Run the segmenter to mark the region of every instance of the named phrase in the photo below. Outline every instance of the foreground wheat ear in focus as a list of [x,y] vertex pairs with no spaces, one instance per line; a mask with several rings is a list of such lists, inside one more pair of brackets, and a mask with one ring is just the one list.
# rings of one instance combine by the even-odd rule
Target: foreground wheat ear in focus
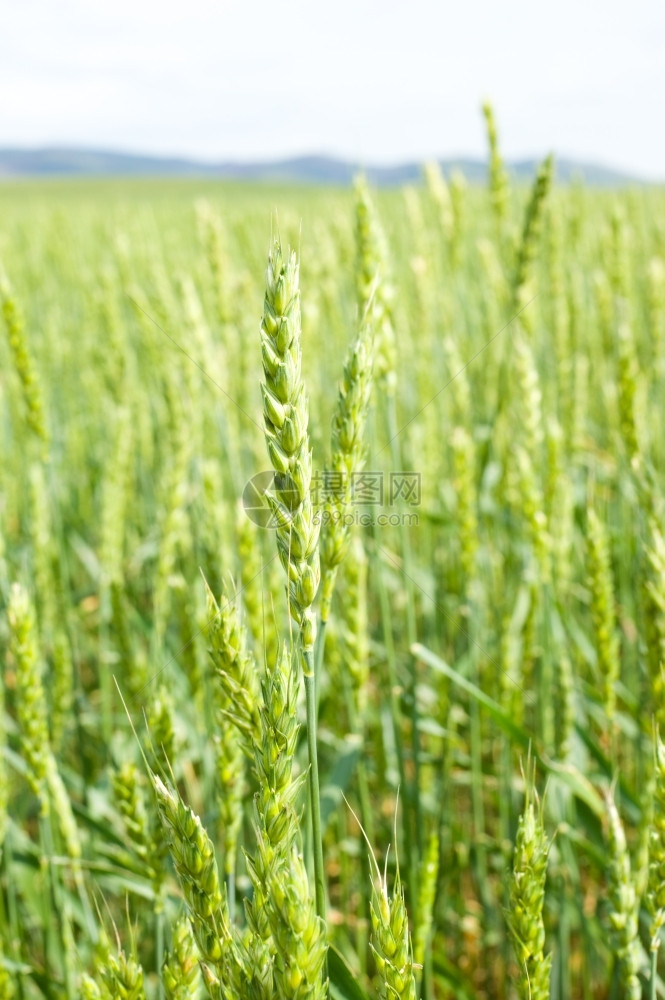
[[[85,187],[5,183],[0,188],[0,642],[2,654],[0,733],[0,999],[147,998],[407,1000],[650,997],[662,996],[665,851],[665,571],[662,404],[665,393],[665,192],[656,188],[611,191],[559,184],[549,159],[528,187],[515,184],[501,161],[500,121],[488,106],[488,185],[478,188],[429,164],[420,186],[376,192],[361,178],[352,190],[239,188],[193,182],[91,182]],[[240,498],[254,476],[269,486],[272,530],[247,517]],[[377,514],[417,515],[381,527]],[[405,475],[419,478],[419,497],[403,489]],[[280,241],[266,240],[277,207]],[[368,527],[345,516],[369,512]]]

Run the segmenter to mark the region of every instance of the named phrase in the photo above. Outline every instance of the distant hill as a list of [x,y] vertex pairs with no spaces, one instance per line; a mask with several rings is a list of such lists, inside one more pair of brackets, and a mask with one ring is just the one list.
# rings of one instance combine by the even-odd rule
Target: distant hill
[[[223,162],[213,163],[183,158],[149,156],[95,149],[46,147],[42,148],[0,148],[0,179],[27,177],[95,177],[112,176],[195,177],[296,183],[348,185],[361,168],[369,180],[379,186],[398,185],[419,180],[421,176],[421,163],[409,162],[393,166],[362,165],[326,156],[304,156],[266,162]],[[567,182],[579,176],[591,185],[616,186],[632,183],[641,183],[640,179],[599,165],[561,159],[556,161],[556,174],[559,181]],[[485,161],[469,158],[440,160],[440,165],[446,175],[457,168],[471,182],[484,181],[487,169]],[[533,159],[511,162],[507,165],[515,178],[527,180],[532,177],[538,161]]]

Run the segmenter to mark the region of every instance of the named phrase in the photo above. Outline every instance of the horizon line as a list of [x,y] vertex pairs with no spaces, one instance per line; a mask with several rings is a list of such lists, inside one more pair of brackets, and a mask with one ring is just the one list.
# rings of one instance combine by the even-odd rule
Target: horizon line
[[[142,160],[146,168],[163,166],[167,171],[181,166],[193,172],[199,169],[205,173],[219,171],[256,172],[294,168],[328,168],[341,174],[353,170],[365,171],[379,177],[399,179],[399,173],[418,171],[430,161],[447,168],[468,167],[475,173],[488,167],[489,157],[481,154],[459,153],[386,160],[377,160],[327,151],[304,151],[282,154],[251,156],[231,156],[211,158],[187,153],[159,153],[138,151],[125,147],[102,146],[51,142],[26,145],[0,145],[0,176],[3,180],[25,176],[50,176],[112,174],[111,164],[66,163],[68,157],[96,157],[127,161],[126,166],[133,164],[132,174],[140,173]],[[604,162],[568,154],[554,154],[555,164],[561,168],[569,180],[578,172],[583,175],[587,171],[598,175],[596,183],[615,183],[664,184],[665,179],[648,177]],[[545,156],[532,154],[505,158],[506,169],[514,171],[531,171]],[[44,157],[42,164],[20,163],[22,157]],[[49,164],[48,157],[62,157],[64,161]]]

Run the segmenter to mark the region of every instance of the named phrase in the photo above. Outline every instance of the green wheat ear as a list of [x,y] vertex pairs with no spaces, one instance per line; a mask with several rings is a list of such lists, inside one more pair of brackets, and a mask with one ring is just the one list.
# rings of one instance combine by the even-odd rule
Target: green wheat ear
[[551,956],[545,954],[545,933],[543,913],[549,844],[544,830],[542,808],[535,798],[535,789],[527,783],[527,795],[524,810],[520,818],[514,852],[509,907],[507,918],[512,937],[515,954],[520,970],[518,990],[522,1000],[546,1000],[549,996],[549,984]]
[[348,549],[350,533],[345,519],[351,510],[354,475],[362,469],[365,455],[364,434],[372,382],[374,348],[371,327],[365,324],[350,349],[344,367],[344,373],[333,418],[331,440],[331,474],[338,478],[325,501],[326,520],[321,533],[320,544],[322,577],[321,594],[321,621],[327,623],[338,569]]
[[656,975],[658,954],[661,943],[661,934],[665,921],[665,746],[658,731],[656,731],[654,750],[654,775],[651,806],[646,818],[650,821],[648,851],[648,874],[646,902],[651,919],[650,931],[652,960],[652,976]]
[[417,1000],[412,947],[403,889],[398,866],[391,894],[389,893],[386,873],[382,875],[374,858],[375,871],[372,883],[371,912],[372,935],[371,946],[376,962],[380,980],[379,993],[381,1000]]
[[436,209],[440,229],[446,241],[450,240],[454,225],[452,204],[450,192],[438,162],[430,162],[424,165],[424,173],[428,193]]
[[37,644],[37,630],[34,610],[27,591],[16,582],[11,589],[8,611],[8,619],[10,635],[10,649],[16,665],[16,695],[17,713],[23,753],[28,766],[27,778],[34,792],[39,797],[43,812],[48,812],[49,806],[47,787],[50,754],[46,699],[43,683],[41,659]]
[[3,315],[15,370],[21,385],[26,414],[26,423],[33,433],[44,443],[49,443],[41,389],[29,347],[23,317],[17,301],[5,275],[0,270],[0,304]]
[[178,919],[173,929],[171,940],[171,946],[163,965],[161,974],[166,1000],[188,1000],[197,995],[199,991],[200,973],[197,950],[189,919],[183,913]]
[[357,298],[359,317],[366,317],[373,330],[375,341],[375,376],[382,387],[391,394],[396,390],[397,351],[392,308],[394,288],[390,273],[387,240],[364,177],[358,177],[354,185],[356,196],[356,268]]
[[663,676],[663,665],[665,665],[665,536],[656,520],[651,518],[650,528],[651,538],[647,549],[648,571],[645,587],[649,609],[647,639],[647,646],[649,657],[651,695],[658,727],[662,728],[665,724],[665,684]]
[[310,492],[312,473],[312,460],[308,432],[308,405],[301,374],[301,328],[299,270],[295,253],[284,256],[280,244],[276,241],[269,256],[266,274],[266,288],[261,333],[262,358],[265,381],[262,386],[266,444],[275,473],[274,488],[267,497],[275,519],[278,554],[287,574],[290,615],[300,628],[302,650],[305,657],[313,652],[316,632],[316,621],[313,605],[319,585],[320,574],[318,546],[319,525],[315,519]]
[[525,307],[535,295],[535,265],[544,215],[544,208],[553,182],[554,160],[552,154],[542,162],[537,171],[525,212],[520,243],[518,247],[513,284],[514,292],[513,308],[516,312],[520,310],[523,324],[531,332],[529,314]]
[[304,859],[295,845],[287,858],[280,858],[270,870],[268,881],[270,927],[276,948],[274,973],[277,995],[287,1000],[325,1000],[328,994],[327,982],[325,978],[325,963],[327,948],[324,922],[316,915],[314,903],[310,893]]
[[392,892],[388,889],[386,857],[386,869],[382,874],[374,850],[357,815],[343,796],[347,806],[358,825],[369,849],[372,888],[370,906],[372,932],[370,944],[377,968],[379,982],[378,993],[380,1000],[416,1000],[416,983],[414,969],[413,950],[403,887],[401,881],[398,858]]
[[153,865],[155,860],[152,856],[153,841],[150,834],[144,789],[142,785],[142,773],[132,761],[125,761],[112,776],[113,796],[124,827],[123,831],[132,849],[143,866],[146,876],[153,880],[156,875]]
[[612,571],[611,566],[609,540],[605,526],[593,508],[589,507],[587,514],[588,534],[588,576],[591,593],[591,608],[599,670],[602,687],[603,702],[608,722],[612,723],[615,714],[616,702],[616,687],[620,674],[620,649],[617,629]]
[[146,1000],[143,970],[141,966],[133,955],[127,956],[124,951],[120,950],[117,955],[109,954],[106,961],[101,970],[101,974],[104,986],[101,995],[109,1000]]
[[432,936],[434,920],[434,909],[439,871],[440,841],[437,833],[433,833],[429,837],[421,869],[419,881],[420,885],[419,891],[417,920],[414,935],[414,964],[421,967],[425,961],[426,952]]
[[156,775],[151,774],[160,817],[168,837],[170,853],[182,888],[197,947],[203,963],[202,968],[204,975],[212,976],[227,991],[220,994],[225,997],[233,995],[232,991],[242,978],[243,969],[228,909],[226,893],[220,883],[214,847],[198,816],[184,803],[177,790]]
[[609,792],[606,797],[608,863],[608,899],[610,906],[609,921],[620,978],[626,1000],[640,1000],[642,993],[639,978],[640,956],[639,928],[639,904],[632,872],[624,828],[613,798]]
[[239,731],[242,746],[251,761],[253,753],[253,747],[260,737],[260,725],[259,700],[260,676],[253,655],[246,645],[246,630],[243,623],[237,598],[226,591],[218,603],[204,577],[206,593],[206,620],[205,633],[208,640],[208,652],[217,675],[214,701],[220,727],[231,722]]
[[[103,994],[101,988],[94,978],[87,974],[82,974],[79,985],[81,1000],[103,1000]],[[12,997],[12,994],[0,994],[0,995]]]
[[508,178],[499,148],[497,128],[493,108],[487,100],[482,106],[482,110],[486,123],[488,142],[490,151],[489,166],[489,188],[492,207],[499,230],[506,219],[508,206]]

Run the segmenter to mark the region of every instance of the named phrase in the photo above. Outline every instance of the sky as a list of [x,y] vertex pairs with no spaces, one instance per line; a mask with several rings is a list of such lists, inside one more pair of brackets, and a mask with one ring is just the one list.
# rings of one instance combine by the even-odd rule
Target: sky
[[464,155],[485,156],[486,146],[480,103],[487,98],[494,104],[503,153],[509,160],[554,153],[617,168],[645,178],[665,180],[665,4],[660,0],[557,0],[557,4],[525,0],[316,0],[181,0],[177,4],[162,0],[4,0],[0,44],[0,146],[71,145],[218,160],[265,159],[309,153],[325,153],[372,164]]

